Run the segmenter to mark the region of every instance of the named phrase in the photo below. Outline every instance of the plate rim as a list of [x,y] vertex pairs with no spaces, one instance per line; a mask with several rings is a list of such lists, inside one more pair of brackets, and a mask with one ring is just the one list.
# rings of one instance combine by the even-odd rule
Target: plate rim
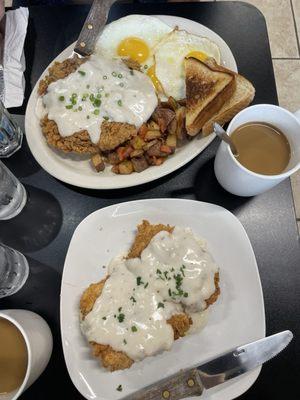
[[[265,304],[261,280],[258,266],[253,248],[249,237],[246,230],[240,220],[232,212],[221,206],[211,203],[191,199],[171,198],[156,198],[152,199],[144,199],[128,201],[114,204],[104,207],[94,211],[84,218],[77,226],[74,231],[69,244],[64,263],[63,272],[61,280],[60,301],[60,323],[61,339],[64,357],[69,376],[77,390],[79,391],[81,395],[87,399],[90,399],[86,395],[82,393],[77,384],[76,378],[70,372],[71,368],[69,367],[70,359],[66,355],[66,347],[64,343],[65,339],[65,331],[63,328],[63,313],[62,311],[64,299],[63,292],[64,286],[69,284],[65,280],[66,270],[65,268],[68,260],[71,244],[80,227],[85,224],[96,215],[110,210],[114,210],[121,206],[139,205],[148,203],[150,207],[154,207],[161,202],[184,203],[187,205],[193,203],[196,207],[207,206],[217,209],[228,215],[239,227],[248,245],[252,260],[254,264],[262,308],[261,310],[262,314],[261,328],[263,333],[263,337],[266,337],[266,323]],[[244,375],[252,374],[249,382],[245,382],[238,394],[231,395],[225,398],[222,397],[222,400],[232,400],[246,392],[255,382],[259,376],[262,368],[262,365]]]
[[[126,179],[129,175],[115,180],[113,175],[107,177],[106,183],[99,175],[89,176],[72,171],[70,166],[69,168],[49,162],[48,155],[43,152],[39,152],[35,147],[36,137],[36,129],[31,129],[31,118],[35,116],[35,111],[38,85],[41,78],[46,75],[48,69],[55,61],[60,60],[65,53],[71,53],[75,42],[68,46],[54,58],[41,74],[34,87],[31,93],[26,107],[25,118],[25,133],[30,150],[33,156],[40,166],[48,173],[55,178],[61,181],[74,186],[88,189],[101,190],[108,190],[128,188],[145,184],[164,177],[180,169],[191,161],[204,151],[215,138],[215,133],[204,138],[204,143],[200,146],[195,148],[191,147],[189,152],[182,159],[176,160],[176,165],[168,165],[168,161],[174,162],[175,155],[158,169],[150,168],[153,171],[147,176],[144,174],[134,174],[134,178],[130,179],[126,184]],[[186,18],[170,15],[154,15],[152,16],[163,20],[166,24],[168,19],[172,21],[169,26],[173,26],[176,21],[183,24],[194,24],[214,36],[228,50],[237,70],[237,64],[231,49],[222,37],[211,29],[196,21]],[[39,131],[41,138],[44,142],[41,147],[49,147],[42,135],[42,131]],[[29,133],[34,130],[34,134]],[[97,178],[97,183],[94,182]],[[194,138],[194,141],[198,138]]]

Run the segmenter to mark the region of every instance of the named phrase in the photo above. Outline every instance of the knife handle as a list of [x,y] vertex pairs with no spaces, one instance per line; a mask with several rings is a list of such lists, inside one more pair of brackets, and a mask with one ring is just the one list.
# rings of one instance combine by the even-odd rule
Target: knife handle
[[190,370],[182,371],[168,378],[166,378],[135,393],[129,396],[130,400],[177,400],[191,396],[200,396],[203,391],[203,386],[200,378],[197,369],[192,369]]
[[110,8],[116,0],[94,0],[88,15],[79,36],[77,43],[76,43],[74,51],[82,56],[88,56],[93,53],[96,41],[101,30],[105,26]]

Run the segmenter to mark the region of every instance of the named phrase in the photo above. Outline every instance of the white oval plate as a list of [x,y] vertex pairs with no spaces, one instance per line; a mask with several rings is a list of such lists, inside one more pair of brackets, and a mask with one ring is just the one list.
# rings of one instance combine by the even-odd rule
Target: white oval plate
[[[104,172],[100,173],[95,172],[88,161],[87,157],[83,158],[76,156],[69,155],[59,152],[48,146],[43,136],[35,110],[38,97],[37,91],[38,87],[38,82],[32,92],[27,106],[25,118],[25,130],[28,144],[33,155],[39,164],[50,174],[61,181],[80,187],[96,189],[114,189],[135,186],[149,182],[164,176],[176,170],[187,163],[203,151],[211,142],[215,136],[213,135],[200,139],[196,138],[180,149],[162,165],[158,167],[151,167],[141,173],[133,173],[130,175],[117,175],[111,172],[109,166]],[[223,39],[211,30],[200,24],[190,20],[178,17],[168,16],[158,16],[162,21],[173,27],[177,26],[194,34],[207,37],[214,41],[219,46],[221,53],[222,63],[231,70],[237,71],[236,63],[231,51]],[[71,55],[75,42],[60,54],[52,61],[61,61],[67,58]],[[40,79],[45,76],[49,67],[42,74]]]
[[[70,243],[65,262],[62,280],[60,309],[62,341],[66,364],[72,381],[81,394],[88,399],[109,400],[119,399],[162,378],[205,361],[236,346],[265,337],[265,324],[264,305],[261,284],[255,257],[248,237],[243,227],[236,217],[224,208],[211,204],[189,200],[175,199],[156,199],[135,201],[113,205],[94,212],[82,221],[76,229]],[[221,294],[219,299],[211,308],[207,326],[200,332],[177,340],[170,351],[166,351],[154,357],[149,357],[135,364],[129,369],[112,373],[105,370],[91,354],[89,347],[81,333],[79,325],[79,301],[83,292],[91,283],[101,281],[107,272],[103,267],[115,256],[128,250],[133,240],[136,227],[144,218],[152,222],[191,227],[195,234],[207,239],[210,250],[220,268],[220,280]],[[260,372],[260,367],[250,372],[206,392],[200,398],[204,400],[230,400],[240,395],[253,384]],[[121,384],[124,390],[120,393],[115,389]]]

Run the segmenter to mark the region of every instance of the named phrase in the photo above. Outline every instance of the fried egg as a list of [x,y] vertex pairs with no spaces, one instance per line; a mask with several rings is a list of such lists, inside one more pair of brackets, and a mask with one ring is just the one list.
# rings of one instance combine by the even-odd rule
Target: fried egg
[[182,30],[175,29],[162,40],[159,42],[154,51],[155,64],[150,66],[149,73],[152,82],[156,82],[155,87],[162,87],[166,97],[171,96],[178,100],[185,98],[185,83],[184,60],[187,57],[193,57],[203,61],[208,57],[213,57],[219,65],[220,61],[220,51],[217,45],[207,38],[194,35]]
[[101,53],[108,58],[113,58],[118,57],[125,58],[129,58],[140,63],[145,72],[154,62],[153,57],[153,49],[165,35],[171,32],[172,28],[161,21],[157,18],[143,15],[130,15],[108,24],[99,38],[96,47],[96,52]]

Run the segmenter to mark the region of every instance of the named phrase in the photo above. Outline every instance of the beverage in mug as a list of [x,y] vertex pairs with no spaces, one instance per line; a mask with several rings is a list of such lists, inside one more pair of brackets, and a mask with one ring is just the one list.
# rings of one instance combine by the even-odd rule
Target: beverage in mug
[[0,395],[7,394],[14,391],[20,387],[25,377],[27,368],[28,360],[27,347],[23,336],[19,329],[10,321],[4,318],[0,318]]

